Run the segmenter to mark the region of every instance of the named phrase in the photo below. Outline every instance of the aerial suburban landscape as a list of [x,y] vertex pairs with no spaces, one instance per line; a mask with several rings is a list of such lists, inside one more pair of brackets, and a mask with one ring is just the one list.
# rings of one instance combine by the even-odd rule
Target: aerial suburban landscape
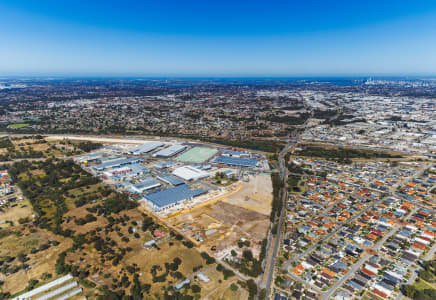
[[436,300],[436,0],[304,0],[254,0],[186,1],[115,0],[0,0],[0,300]]
[[389,79],[349,78],[306,80],[296,79],[169,80],[123,79],[108,85],[105,79],[19,79],[1,80],[1,141],[0,264],[1,295],[18,299],[137,297],[132,299],[334,299],[426,299],[434,296],[436,235],[435,103],[436,81],[431,79]]

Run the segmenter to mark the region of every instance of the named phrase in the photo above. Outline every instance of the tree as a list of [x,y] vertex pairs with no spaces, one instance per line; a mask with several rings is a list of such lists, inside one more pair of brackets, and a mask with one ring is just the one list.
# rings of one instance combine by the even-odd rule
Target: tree
[[251,251],[252,250],[244,250],[243,252],[243,256],[246,260],[250,261],[253,260],[253,255]]
[[262,289],[259,294],[259,299],[261,300],[265,300],[266,298],[266,289]]
[[254,297],[257,293],[257,285],[253,279],[248,279],[246,283],[247,284],[247,288],[249,292],[249,299],[254,299]]
[[234,283],[232,283],[230,287],[231,291],[235,292],[236,291],[238,290],[238,286]]
[[195,284],[191,286],[191,288],[192,292],[196,293],[200,293],[201,291],[201,287],[198,285]]
[[404,291],[406,296],[413,299],[416,293],[416,290],[414,286],[412,285],[407,285],[405,286],[404,287]]
[[143,299],[143,295],[142,291],[141,284],[139,281],[138,276],[137,274],[134,275],[133,284],[130,290],[131,296],[133,299],[134,300],[139,300]]

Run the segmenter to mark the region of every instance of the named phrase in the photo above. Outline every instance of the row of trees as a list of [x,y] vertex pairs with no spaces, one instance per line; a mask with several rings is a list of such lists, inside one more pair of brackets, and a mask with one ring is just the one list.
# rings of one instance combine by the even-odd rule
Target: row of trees
[[312,157],[320,157],[328,159],[341,160],[348,160],[355,158],[363,158],[367,159],[376,158],[401,158],[401,155],[394,155],[384,152],[375,151],[371,150],[362,150],[343,148],[333,148],[329,149],[321,147],[313,146],[306,146],[300,151],[296,154],[303,156]]

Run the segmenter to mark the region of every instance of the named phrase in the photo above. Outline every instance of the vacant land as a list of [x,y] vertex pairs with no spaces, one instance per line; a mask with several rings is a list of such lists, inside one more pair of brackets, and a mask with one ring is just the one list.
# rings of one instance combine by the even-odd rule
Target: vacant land
[[226,198],[225,198],[224,202],[239,206],[269,216],[271,207],[272,197],[272,185],[271,180],[269,174],[260,174],[262,175],[250,176],[249,181],[250,182],[244,183],[243,182],[241,191]]
[[44,280],[42,278],[55,275],[55,264],[53,263],[61,252],[72,246],[72,242],[70,240],[38,228],[29,223],[28,224],[18,225],[0,230],[0,263],[1,267],[0,274],[0,280],[4,282],[1,290],[14,294],[23,290],[27,285],[30,279]]
[[[174,289],[175,284],[188,277],[193,284],[183,289],[183,293],[200,298],[212,291],[218,290],[235,277],[224,278],[223,271],[215,271],[217,264],[199,253],[193,244],[164,226],[137,207],[137,203],[129,200],[126,196],[106,188],[100,182],[69,160],[48,159],[43,161],[20,161],[12,165],[9,170],[10,176],[22,190],[24,196],[29,198],[30,202],[22,202],[15,212],[20,221],[13,226],[0,230],[0,280],[4,282],[0,293],[8,293],[12,295],[24,290],[30,281],[45,282],[60,275],[70,273],[76,278],[84,289],[84,295],[93,300],[98,294],[107,297],[120,297],[127,294],[136,296],[140,299],[148,297],[155,298],[176,298],[182,293]],[[211,281],[204,284],[196,277],[196,273],[201,270],[210,275]],[[235,298],[230,297],[225,299],[239,299],[240,292],[235,293]],[[153,240],[155,244],[146,247],[144,244]],[[29,218],[30,214],[35,214],[35,218]]]
[[15,225],[20,219],[29,218],[30,218],[32,214],[31,204],[28,200],[24,200],[19,202],[15,203],[11,207],[7,208],[4,212],[0,212],[0,221],[12,221]]
[[269,225],[269,216],[271,208],[272,194],[271,177],[264,175],[259,175],[250,178],[249,182],[238,183],[242,186],[236,193],[231,193],[221,196],[218,201],[213,201],[205,205],[200,205],[169,218],[170,223],[201,243],[202,247],[209,250],[214,249],[219,257],[225,253],[236,247],[241,238],[251,241],[251,249],[256,257],[259,255],[261,242],[266,236]]
[[101,146],[101,144],[86,141],[73,141],[67,140],[47,141],[47,139],[42,136],[33,136],[12,137],[6,136],[0,138],[0,161],[11,161],[15,159],[40,159],[69,156],[91,151]]

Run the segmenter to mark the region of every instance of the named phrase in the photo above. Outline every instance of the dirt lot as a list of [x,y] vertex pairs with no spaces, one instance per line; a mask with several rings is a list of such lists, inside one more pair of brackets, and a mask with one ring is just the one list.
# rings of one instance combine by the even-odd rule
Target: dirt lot
[[243,183],[241,191],[228,197],[224,201],[228,203],[242,207],[269,216],[271,208],[272,196],[272,183],[269,174],[261,174],[256,176],[250,176],[249,182],[245,182]]
[[32,210],[30,202],[28,200],[24,200],[19,202],[18,203],[17,201],[16,206],[7,208],[4,212],[0,212],[0,221],[13,221],[15,225],[18,221],[19,219],[29,217],[32,215]]
[[251,178],[249,183],[242,183],[242,188],[236,193],[221,197],[219,201],[214,202],[208,205],[203,205],[167,219],[170,223],[183,231],[193,238],[200,242],[203,249],[211,250],[216,247],[216,252],[218,256],[227,251],[235,247],[240,238],[245,238],[252,241],[252,248],[254,256],[259,254],[261,241],[265,238],[269,225],[269,216],[272,194],[271,179],[265,175],[259,175]]

